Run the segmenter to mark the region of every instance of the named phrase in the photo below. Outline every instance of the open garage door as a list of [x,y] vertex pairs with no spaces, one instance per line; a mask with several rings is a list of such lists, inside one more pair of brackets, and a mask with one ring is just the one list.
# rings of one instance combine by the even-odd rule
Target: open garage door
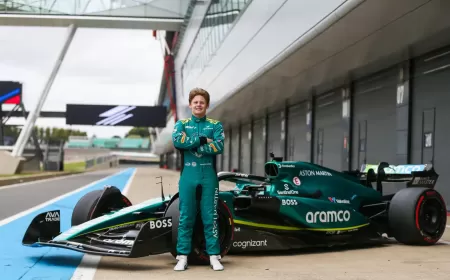
[[292,161],[310,161],[310,151],[309,144],[306,137],[307,131],[306,119],[307,107],[307,102],[292,106],[288,107],[287,126],[287,160]]
[[450,155],[450,132],[449,128],[450,110],[450,50],[447,49],[424,56],[417,59],[414,64],[414,78],[412,82],[413,91],[412,104],[412,146],[411,163],[433,163],[437,172],[440,176],[436,185],[436,189],[442,194],[447,203],[447,208],[450,209],[450,190],[448,186],[450,183],[450,176],[447,172]]
[[282,112],[275,112],[277,113],[273,113],[268,116],[268,139],[267,148],[268,148],[267,152],[268,154],[272,152],[275,156],[280,157],[284,157],[284,153],[282,137],[281,135],[282,131],[282,122],[283,116]]
[[315,109],[314,150],[314,163],[330,168],[338,170],[342,170],[342,144],[343,140],[342,119],[342,99],[340,94],[340,90],[335,90],[337,91],[329,92],[317,97],[315,103]]
[[251,164],[251,132],[250,134],[251,128],[251,124],[249,123],[247,124],[243,124],[241,127],[240,139],[241,139],[240,163],[240,171],[244,173],[249,173],[252,171],[250,170]]
[[253,131],[252,136],[253,141],[252,148],[252,173],[258,175],[264,175],[264,167],[266,156],[265,151],[266,153],[265,130],[265,119],[263,118],[254,121]]
[[383,161],[394,164],[396,160],[396,151],[397,147],[396,136],[396,103],[398,68],[393,68],[360,80],[354,83],[353,106],[354,117],[353,122],[352,169],[359,169],[363,163],[377,163]]

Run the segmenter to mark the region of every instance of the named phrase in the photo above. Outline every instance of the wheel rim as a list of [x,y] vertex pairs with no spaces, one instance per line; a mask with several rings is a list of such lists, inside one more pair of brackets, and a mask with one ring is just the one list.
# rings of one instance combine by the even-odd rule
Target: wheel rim
[[442,226],[443,214],[446,215],[446,213],[443,213],[443,208],[441,202],[437,199],[428,199],[423,202],[421,209],[419,218],[420,228],[427,234],[431,236],[435,236],[435,235],[439,234]]

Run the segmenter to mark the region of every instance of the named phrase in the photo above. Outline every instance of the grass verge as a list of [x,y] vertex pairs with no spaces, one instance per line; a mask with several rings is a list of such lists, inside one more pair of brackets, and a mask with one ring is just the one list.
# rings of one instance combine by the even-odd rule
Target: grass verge
[[84,161],[82,162],[78,162],[64,163],[64,171],[69,172],[75,172],[84,171],[86,169],[86,165]]

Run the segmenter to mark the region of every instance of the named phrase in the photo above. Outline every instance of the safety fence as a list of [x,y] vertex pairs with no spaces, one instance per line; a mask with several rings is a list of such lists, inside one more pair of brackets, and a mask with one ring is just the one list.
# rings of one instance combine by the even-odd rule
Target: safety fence
[[103,167],[107,168],[114,167],[118,165],[118,157],[114,155],[99,155],[101,156],[97,156],[91,157],[81,161],[66,162],[64,165],[64,170],[67,171],[81,171],[90,169],[98,167]]
[[96,165],[99,165],[105,163],[117,163],[118,159],[118,157],[114,155],[108,155],[104,156],[101,156],[91,159],[85,161],[85,163],[86,169],[87,169]]

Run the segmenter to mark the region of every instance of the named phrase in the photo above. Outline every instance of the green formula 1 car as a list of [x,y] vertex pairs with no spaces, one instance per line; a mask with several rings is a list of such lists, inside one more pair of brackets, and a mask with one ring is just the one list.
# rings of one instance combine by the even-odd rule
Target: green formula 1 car
[[[385,238],[381,235],[392,237],[401,243],[413,245],[434,245],[442,236],[446,227],[447,211],[443,198],[434,188],[438,176],[430,164],[393,166],[386,163],[363,165],[360,171],[340,172],[307,162],[288,162],[276,157],[265,164],[265,176],[230,172],[218,172],[219,181],[235,182],[235,189],[226,191],[221,190],[218,195],[218,213],[217,226],[219,230],[222,256],[232,252],[285,250],[315,246],[330,246]],[[24,235],[23,244],[27,246],[52,246],[105,256],[140,257],[168,252],[175,256],[175,252],[179,214],[178,194],[165,198],[162,185],[162,196],[134,205],[115,187],[108,186],[101,190],[92,191],[81,198],[75,207],[71,218],[72,228],[60,234],[59,210],[42,213],[34,218]],[[199,212],[193,235],[193,251],[190,257],[190,263],[208,263],[204,241],[202,224]],[[406,182],[406,187],[391,195],[382,195],[382,182]]]

